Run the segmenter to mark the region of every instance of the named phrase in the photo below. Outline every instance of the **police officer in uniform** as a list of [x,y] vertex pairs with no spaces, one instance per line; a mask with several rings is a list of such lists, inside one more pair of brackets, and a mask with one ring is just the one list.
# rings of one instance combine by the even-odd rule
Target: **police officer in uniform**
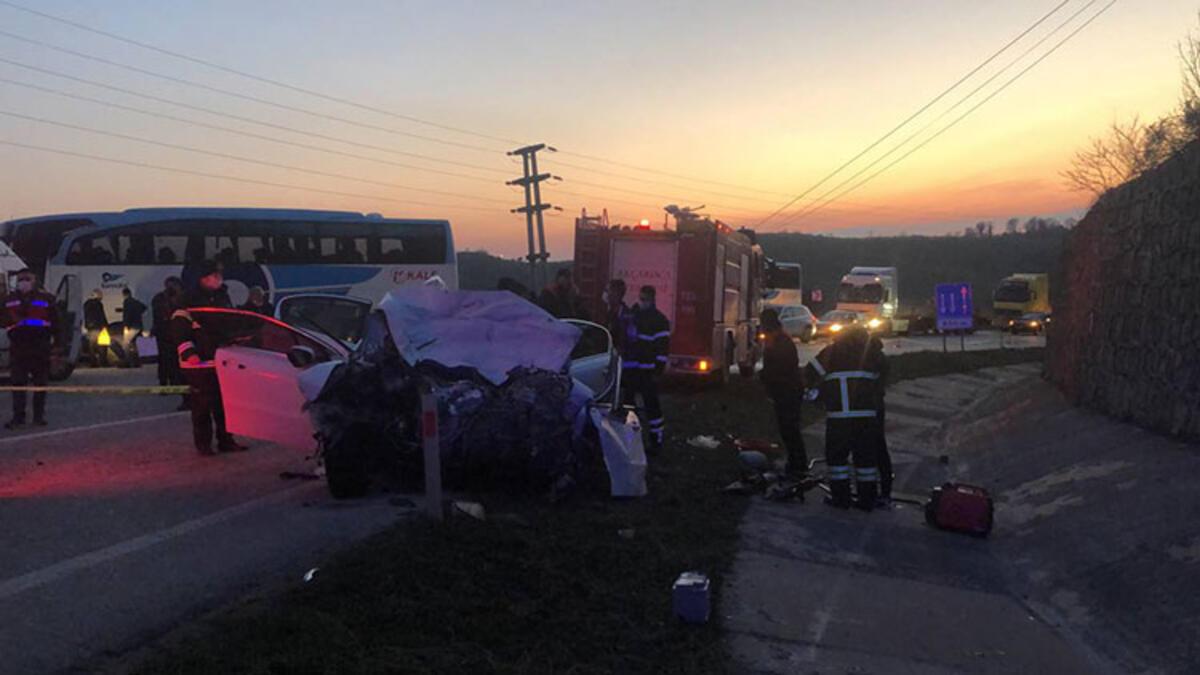
[[[838,335],[834,342],[822,350],[806,367],[807,381],[820,383],[820,397],[826,405],[826,456],[830,493],[825,502],[837,508],[848,508],[852,505],[866,511],[873,510],[879,495],[878,443],[881,436],[879,407],[882,400],[880,392],[886,367],[886,360],[881,349],[872,349],[872,339],[865,327],[851,326]],[[851,458],[857,485],[857,498],[851,499]]]
[[654,287],[647,285],[640,288],[638,304],[634,307],[625,338],[625,348],[623,352],[623,371],[626,405],[634,405],[638,395],[642,397],[644,416],[643,421],[650,433],[651,449],[656,450],[662,447],[665,431],[665,424],[658,393],[658,377],[665,369],[668,357],[670,329],[669,321],[655,306],[656,292]]
[[[54,296],[38,287],[36,274],[27,268],[17,272],[16,290],[4,297],[4,325],[9,336],[11,381],[14,386],[46,386],[49,372],[52,342],[58,328]],[[5,426],[6,430],[18,428],[26,424],[26,392],[17,391],[12,394],[13,417]],[[33,397],[33,425],[46,426],[45,411],[46,392],[34,392]]]
[[177,344],[176,348],[182,372],[192,392],[189,398],[195,447],[202,455],[214,454],[212,443],[214,426],[217,444],[216,451],[225,452],[245,450],[246,446],[238,444],[225,428],[225,418],[214,360],[217,345],[214,336],[209,335],[189,310],[204,307],[232,308],[232,304],[224,285],[221,269],[215,261],[206,261],[197,268],[198,280],[195,287],[185,292],[181,305],[172,316],[171,325]]
[[787,474],[790,479],[800,481],[806,479],[808,460],[800,426],[804,384],[797,350],[790,336],[783,330],[777,310],[769,308],[761,312],[760,323],[764,336],[763,367],[760,376],[769,396],[774,403],[779,432],[787,452]]

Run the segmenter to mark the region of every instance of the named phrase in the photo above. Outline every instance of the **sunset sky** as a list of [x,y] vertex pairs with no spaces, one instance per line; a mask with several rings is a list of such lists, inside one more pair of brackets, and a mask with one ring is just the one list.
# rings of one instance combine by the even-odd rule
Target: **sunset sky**
[[[0,4],[0,140],[90,155],[86,158],[0,144],[0,219],[58,212],[183,205],[266,206],[376,211],[395,217],[445,217],[453,222],[459,246],[518,256],[525,246],[523,218],[509,213],[522,196],[503,182],[521,168],[503,153],[517,142],[548,142],[562,152],[545,155],[542,166],[565,180],[545,185],[545,199],[565,209],[547,221],[552,257],[570,257],[572,223],[582,206],[628,221],[645,218],[661,223],[664,204],[707,205],[706,212],[738,225],[753,225],[887,132],[1059,4],[1060,0],[870,0],[753,2],[534,2],[221,0],[157,2],[126,0],[12,0],[83,25],[351,102],[480,134],[470,135],[287,90],[68,26]],[[1115,120],[1158,117],[1175,105],[1180,90],[1175,44],[1198,25],[1196,0],[1120,0],[1083,31],[944,135],[829,208],[799,220],[788,212],[760,229],[847,233],[941,233],[981,219],[1060,214],[1087,207],[1088,197],[1067,191],[1059,174],[1074,151]],[[875,169],[957,118],[1109,3],[1070,0],[1044,23],[908,126],[799,203],[803,207],[927,124],[928,130]],[[276,103],[253,102],[99,62],[96,57]],[[106,158],[279,185],[273,186],[104,162]],[[1003,75],[934,124],[936,117],[1015,59]],[[67,97],[44,88],[181,119],[171,120]],[[205,150],[223,157],[152,145],[129,137]],[[35,118],[127,136],[118,138],[27,119]],[[1081,13],[1023,58],[1017,58],[1077,12]],[[30,43],[29,39],[77,52],[91,59]]]

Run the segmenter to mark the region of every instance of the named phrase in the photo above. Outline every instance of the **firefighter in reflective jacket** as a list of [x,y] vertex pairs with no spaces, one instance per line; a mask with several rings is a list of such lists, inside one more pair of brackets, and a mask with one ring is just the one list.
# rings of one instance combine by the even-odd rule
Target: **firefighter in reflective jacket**
[[[49,372],[53,337],[56,333],[57,325],[54,296],[38,287],[36,274],[27,268],[17,272],[16,290],[4,296],[3,324],[9,337],[11,382],[15,386],[46,386]],[[4,428],[13,429],[23,426],[26,421],[26,392],[16,391],[12,393],[13,416]],[[45,392],[34,392],[33,397],[33,424],[45,426]]]
[[659,449],[664,442],[665,425],[658,394],[658,377],[666,367],[670,333],[669,321],[655,306],[656,293],[654,286],[643,286],[639,293],[639,301],[633,310],[631,320],[627,324],[622,355],[624,397],[627,405],[634,405],[638,394],[642,399],[643,423],[649,429],[652,449]]
[[864,327],[854,326],[842,332],[807,365],[806,372],[808,382],[820,382],[820,397],[826,405],[826,458],[830,491],[826,503],[839,508],[848,508],[852,505],[851,492],[851,457],[857,486],[857,497],[852,504],[868,512],[874,507],[878,497],[879,471],[877,461],[879,440],[882,436],[880,412],[882,379],[886,369],[886,360],[881,349],[872,349],[873,339]]
[[191,389],[190,404],[194,443],[197,450],[204,455],[214,454],[212,444],[215,427],[218,452],[246,450],[226,430],[224,413],[214,360],[217,345],[214,337],[206,332],[189,310],[201,307],[231,308],[232,304],[225,287],[219,265],[211,260],[199,265],[197,286],[185,292],[180,308],[173,313],[171,323],[182,373]]

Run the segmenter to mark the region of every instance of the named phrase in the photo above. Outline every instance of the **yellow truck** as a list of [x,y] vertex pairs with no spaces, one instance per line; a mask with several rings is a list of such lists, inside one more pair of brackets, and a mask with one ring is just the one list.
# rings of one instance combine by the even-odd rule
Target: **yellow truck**
[[1002,321],[1013,319],[1032,313],[1051,314],[1048,273],[1017,273],[1004,278],[996,288],[993,295],[993,311],[999,325],[1003,325]]

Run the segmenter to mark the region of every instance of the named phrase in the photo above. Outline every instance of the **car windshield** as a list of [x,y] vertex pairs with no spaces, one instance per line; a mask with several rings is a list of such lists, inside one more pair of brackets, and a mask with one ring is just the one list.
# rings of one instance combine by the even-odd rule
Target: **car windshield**
[[823,320],[828,321],[854,321],[857,317],[856,313],[843,310],[833,310],[828,312],[823,316]]

